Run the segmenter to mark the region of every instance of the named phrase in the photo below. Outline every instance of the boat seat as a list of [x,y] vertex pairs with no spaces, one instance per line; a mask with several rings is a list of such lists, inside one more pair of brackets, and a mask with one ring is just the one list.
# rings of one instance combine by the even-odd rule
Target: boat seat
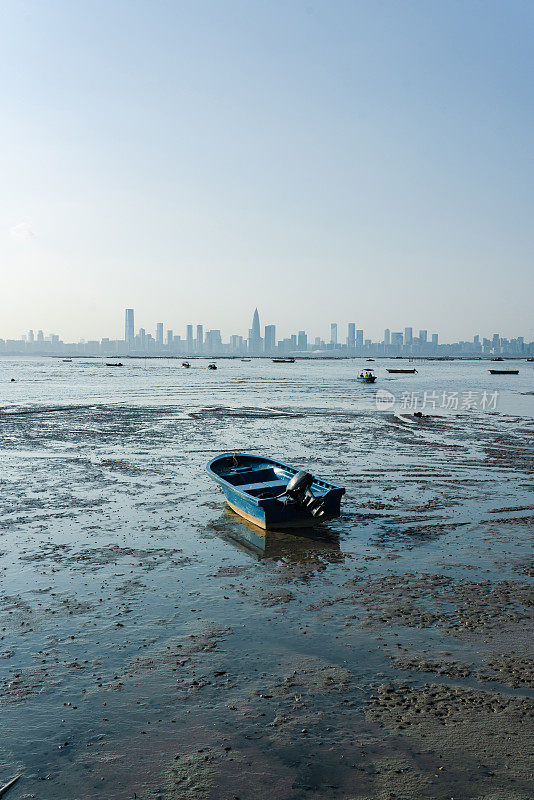
[[287,486],[288,480],[279,479],[277,480],[260,482],[248,484],[239,485],[235,488],[248,493],[253,493],[254,491],[258,491],[276,488],[284,489]]

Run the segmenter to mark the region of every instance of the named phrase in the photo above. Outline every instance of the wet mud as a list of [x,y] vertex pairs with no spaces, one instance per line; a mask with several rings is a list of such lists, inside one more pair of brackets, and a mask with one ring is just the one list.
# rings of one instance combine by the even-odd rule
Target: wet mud
[[[20,771],[24,776],[9,791],[10,798],[149,800],[323,800],[526,800],[531,797],[534,655],[532,651],[532,421],[498,414],[411,418],[409,423],[375,409],[330,407],[320,392],[306,407],[296,401],[306,384],[295,377],[265,382],[260,377],[243,400],[241,380],[222,384],[219,396],[161,403],[77,404],[77,408],[30,409],[0,417],[1,474],[0,511],[0,786]],[[211,455],[224,450],[262,450],[268,442],[269,453],[347,486],[342,516],[314,534],[262,533],[223,508],[222,498],[203,470]],[[269,385],[269,407],[258,401]]]

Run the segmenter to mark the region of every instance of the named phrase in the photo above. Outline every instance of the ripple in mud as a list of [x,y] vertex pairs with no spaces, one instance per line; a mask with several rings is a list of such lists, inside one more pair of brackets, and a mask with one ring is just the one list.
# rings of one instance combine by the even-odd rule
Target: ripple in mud
[[407,627],[426,628],[436,625],[448,633],[458,637],[468,634],[526,628],[531,618],[530,608],[533,603],[533,596],[529,586],[518,581],[484,582],[461,581],[448,576],[424,574],[420,576],[386,576],[378,578],[356,578],[344,584],[345,593],[323,601],[312,608],[327,607],[338,603],[359,606],[368,613],[362,620],[362,625],[369,627],[390,624],[402,625]]

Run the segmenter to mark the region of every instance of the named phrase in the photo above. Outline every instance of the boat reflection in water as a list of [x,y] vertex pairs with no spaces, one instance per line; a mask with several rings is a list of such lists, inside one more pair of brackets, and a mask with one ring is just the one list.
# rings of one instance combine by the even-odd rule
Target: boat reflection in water
[[257,559],[275,559],[290,562],[313,563],[317,569],[325,569],[329,562],[342,560],[339,536],[323,525],[320,534],[316,528],[305,529],[300,528],[297,536],[292,528],[287,531],[262,529],[245,520],[230,509],[225,507],[223,514],[224,530],[219,530],[219,537]]

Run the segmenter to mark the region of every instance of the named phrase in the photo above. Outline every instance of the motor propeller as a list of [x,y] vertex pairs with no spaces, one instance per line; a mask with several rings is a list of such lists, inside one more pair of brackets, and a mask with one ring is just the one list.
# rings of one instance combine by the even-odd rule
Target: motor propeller
[[314,479],[312,475],[304,471],[300,471],[288,482],[285,492],[287,499],[291,499],[303,506],[316,518],[321,518],[326,514],[324,500],[314,496],[310,488]]

